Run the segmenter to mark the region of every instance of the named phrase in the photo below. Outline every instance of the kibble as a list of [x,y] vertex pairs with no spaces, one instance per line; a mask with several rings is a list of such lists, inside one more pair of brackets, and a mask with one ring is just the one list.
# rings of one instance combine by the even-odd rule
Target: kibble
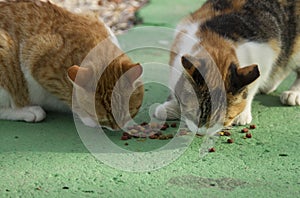
[[247,133],[246,136],[246,138],[252,138],[252,134],[251,133]]
[[229,139],[228,138],[227,143],[231,144],[235,142],[234,141],[233,139]]
[[147,122],[143,122],[139,125],[144,126],[148,125],[148,123]]
[[250,125],[250,129],[256,129],[256,125]]
[[163,126],[159,129],[164,131],[167,130],[167,127],[163,125]]
[[159,128],[159,124],[154,122],[153,122],[148,125],[152,128]]
[[173,123],[170,125],[172,128],[176,128],[177,127],[177,123]]
[[160,140],[164,140],[168,139],[166,135],[161,135],[157,138]]
[[211,149],[210,147],[209,152],[215,152],[216,150],[214,147],[212,148]]
[[231,136],[231,133],[228,131],[224,131],[224,136]]
[[138,130],[134,129],[131,129],[129,132],[131,135],[134,134],[138,133]]
[[129,140],[130,139],[133,137],[128,133],[128,132],[123,132],[123,135],[121,136],[127,136]]
[[240,131],[243,133],[248,133],[249,131],[249,129],[248,128],[244,128]]
[[[172,125],[170,125],[167,123],[160,124],[160,123],[153,122],[149,123],[145,122],[143,122],[139,125],[136,125],[127,127],[128,131],[127,132],[123,132],[121,139],[122,140],[127,140],[133,138],[131,137],[135,138],[146,139],[146,138],[153,139],[165,140],[169,139],[174,138],[174,135],[172,134],[163,134],[162,130],[163,131],[165,131]],[[176,124],[177,123],[172,123],[173,128]]]
[[128,136],[123,135],[121,138],[121,140],[128,140],[129,139]]
[[152,135],[150,135],[149,138],[152,139],[158,139],[159,136],[154,134]]

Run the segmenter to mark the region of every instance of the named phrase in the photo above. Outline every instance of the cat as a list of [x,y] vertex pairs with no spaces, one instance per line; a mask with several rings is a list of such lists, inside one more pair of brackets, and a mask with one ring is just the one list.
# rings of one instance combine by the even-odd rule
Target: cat
[[[207,52],[218,69],[225,86],[225,96],[217,102],[227,101],[225,116],[222,126],[245,125],[252,122],[251,104],[255,95],[259,92],[267,94],[273,92],[288,75],[294,70],[297,74],[297,79],[288,91],[284,91],[279,98],[283,105],[300,105],[300,19],[300,0],[207,0],[200,8],[182,20],[178,25],[170,56],[170,65],[183,74],[174,76],[174,72],[170,75],[172,88],[181,90],[175,92],[179,95],[171,94],[166,102],[159,106],[155,112],[155,116],[160,119],[180,119],[180,110],[177,98],[190,98],[185,101],[184,108],[195,109],[195,99],[198,103],[200,111],[189,116],[198,117],[199,122],[190,127],[194,129],[207,128],[214,126],[210,121],[215,113],[211,107],[212,103],[210,94],[204,94],[209,91],[203,78],[210,80],[217,78],[216,72],[210,72],[215,68],[208,62],[209,57],[203,58],[203,51]],[[185,90],[179,79],[186,75],[190,80],[198,97],[188,97],[189,90]],[[188,35],[193,41],[188,40],[184,35]]]
[[[23,0],[19,1],[8,1],[0,2],[0,119],[33,122],[39,122],[45,119],[46,115],[45,110],[64,111],[73,111],[85,125],[95,127],[99,125],[112,129],[118,129],[138,113],[143,100],[144,91],[141,76],[143,71],[141,65],[133,63],[131,59],[119,49],[116,38],[108,27],[94,16],[90,15],[78,15],[70,12],[49,2]],[[118,114],[118,120],[115,119],[112,109],[113,90],[122,76],[123,80],[119,90],[118,104],[114,103],[115,109],[123,111]],[[78,67],[86,57],[100,42],[107,43],[94,52],[97,62],[85,67]],[[121,103],[127,96],[129,100],[128,105]],[[101,79],[95,74],[102,73]],[[76,98],[76,104],[72,99]]]

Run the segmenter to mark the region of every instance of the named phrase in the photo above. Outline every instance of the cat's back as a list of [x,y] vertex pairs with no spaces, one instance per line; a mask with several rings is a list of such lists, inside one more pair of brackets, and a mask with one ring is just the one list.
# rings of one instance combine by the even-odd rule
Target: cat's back
[[29,37],[33,35],[47,33],[56,33],[61,34],[61,36],[76,32],[76,34],[80,34],[82,29],[89,34],[102,35],[106,36],[107,34],[103,29],[103,24],[98,21],[96,17],[92,17],[74,14],[68,11],[49,2],[44,2],[37,0],[33,1],[27,0],[22,0],[18,1],[10,1],[0,2],[0,29],[8,32],[14,39],[21,40],[25,37]]

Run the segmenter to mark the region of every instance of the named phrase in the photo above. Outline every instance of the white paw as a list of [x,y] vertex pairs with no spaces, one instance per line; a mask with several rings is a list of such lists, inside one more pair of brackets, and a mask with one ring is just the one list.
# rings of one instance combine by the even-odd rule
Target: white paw
[[298,91],[286,91],[281,94],[280,99],[282,103],[283,104],[292,106],[299,105],[300,105],[300,92]]
[[25,107],[20,110],[20,114],[24,115],[23,116],[24,121],[29,122],[39,122],[45,119],[46,115],[45,111],[39,106],[28,106],[30,107]]
[[82,117],[84,118],[80,118],[83,123],[87,126],[93,128],[97,127],[99,124],[92,119],[88,117]]
[[166,120],[167,116],[167,112],[165,108],[164,109],[164,105],[160,105],[155,109],[154,116],[154,117],[160,120]]
[[175,120],[180,118],[180,109],[178,104],[177,101],[173,100],[172,101],[168,101],[163,104],[158,106],[156,109],[154,114],[155,118],[156,118],[160,120]]
[[243,125],[250,124],[252,120],[252,118],[251,111],[246,110],[244,111],[239,115],[236,117],[233,123],[236,125]]

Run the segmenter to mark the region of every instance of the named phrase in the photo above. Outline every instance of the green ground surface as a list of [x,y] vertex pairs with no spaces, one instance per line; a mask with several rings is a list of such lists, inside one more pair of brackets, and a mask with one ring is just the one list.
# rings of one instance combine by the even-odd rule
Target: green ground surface
[[[244,134],[240,133],[241,127],[235,127],[232,131],[232,136],[235,140],[235,144],[226,144],[227,137],[220,137],[215,145],[216,153],[210,153],[203,159],[199,159],[199,149],[203,139],[196,137],[181,156],[171,164],[156,170],[141,172],[129,172],[113,168],[94,157],[83,144],[75,127],[72,115],[53,113],[49,112],[46,120],[41,123],[31,124],[20,122],[0,121],[0,197],[300,197],[300,163],[299,146],[300,142],[299,129],[300,111],[299,107],[289,107],[281,105],[278,98],[279,94],[291,84],[295,76],[291,75],[280,87],[275,93],[267,96],[257,96],[253,106],[253,121],[258,127],[252,131],[253,138],[244,140]],[[187,3],[182,0],[171,1],[167,0],[152,0],[150,4],[139,13],[146,25],[158,25],[162,24],[168,27],[174,27],[176,23],[182,16],[199,7],[202,1],[193,0]],[[120,132],[108,132],[106,133],[113,143],[125,149],[133,151],[146,151],[158,149],[165,145],[169,141],[132,139],[128,141],[120,141]],[[155,83],[146,84],[147,91],[142,111],[137,118],[139,122],[147,119],[148,109],[154,103],[162,102],[167,95],[167,89]],[[167,63],[169,57],[165,51],[150,48],[145,50],[137,50],[132,52],[131,57],[144,63],[152,62]],[[166,79],[168,74],[164,72],[152,73],[146,69],[148,75]],[[168,133],[176,133],[175,129],[168,129]],[[140,38],[145,42],[141,37],[133,36],[138,43]],[[127,160],[122,159],[121,164],[127,164]],[[157,35],[153,35],[146,38],[157,38]],[[118,159],[112,152],[110,157]],[[162,41],[168,40],[163,36]],[[163,35],[157,31],[158,36]],[[167,46],[167,42],[161,42]],[[162,160],[166,157],[162,154]],[[130,145],[124,146],[126,142]],[[145,163],[149,162],[145,158]]]

